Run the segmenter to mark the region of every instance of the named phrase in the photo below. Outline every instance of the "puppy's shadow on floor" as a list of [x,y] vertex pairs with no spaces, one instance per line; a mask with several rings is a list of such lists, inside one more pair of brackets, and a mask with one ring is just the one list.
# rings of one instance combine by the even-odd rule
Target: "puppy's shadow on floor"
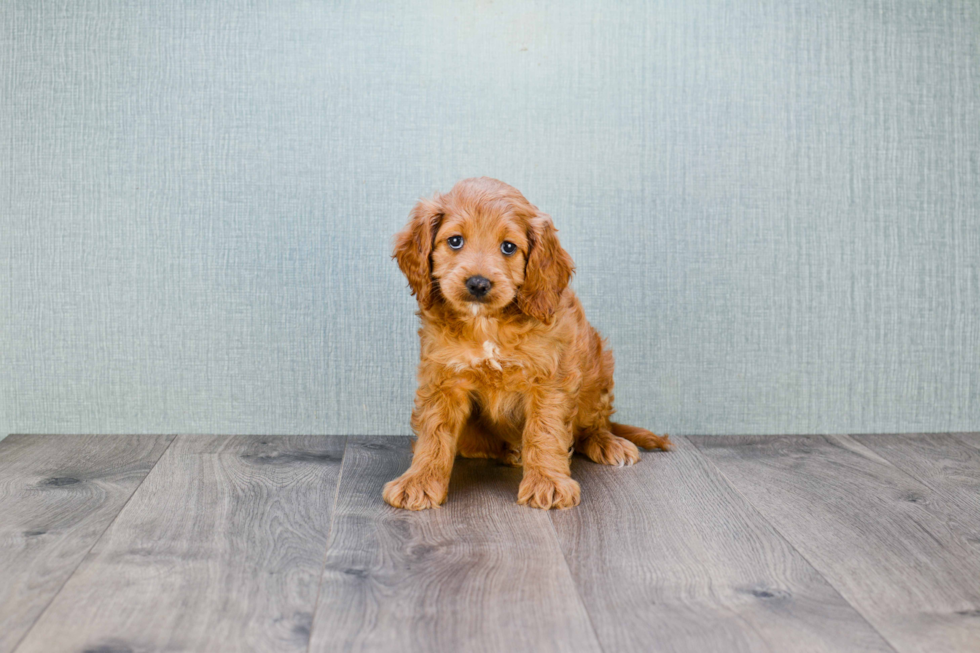
[[[443,507],[419,512],[395,510],[392,514],[412,521],[416,518],[424,520],[439,519],[436,514],[453,520],[467,514],[482,514],[489,509],[498,510],[511,507],[516,510],[532,510],[516,503],[519,488],[523,475],[523,467],[507,465],[495,460],[457,457],[454,463],[447,500]],[[631,473],[632,467],[619,468],[597,464],[580,454],[574,454],[571,465],[572,477],[583,484],[583,501],[587,500],[588,494],[587,487],[597,468],[605,469],[611,474]],[[411,451],[407,446],[400,443],[370,443],[366,448],[398,451],[404,455],[397,468],[393,468],[389,474],[394,479],[407,469],[411,461]],[[380,487],[376,496],[380,502]]]
[[[488,498],[499,499],[494,504],[516,504],[519,486],[523,476],[523,467],[506,465],[495,460],[456,458],[450,483],[449,494],[446,505],[458,504],[473,507],[480,505],[488,505]],[[583,502],[586,496],[585,485],[595,468],[605,468],[611,473],[631,473],[632,467],[620,468],[598,464],[578,453],[572,457],[571,467],[572,477],[583,484]],[[527,509],[524,505],[520,509]]]
[[506,465],[493,460],[458,458],[455,462],[450,482],[448,502],[457,503],[462,505],[473,506],[486,502],[486,498],[509,498],[511,503],[516,503],[517,492],[522,476],[522,468]]

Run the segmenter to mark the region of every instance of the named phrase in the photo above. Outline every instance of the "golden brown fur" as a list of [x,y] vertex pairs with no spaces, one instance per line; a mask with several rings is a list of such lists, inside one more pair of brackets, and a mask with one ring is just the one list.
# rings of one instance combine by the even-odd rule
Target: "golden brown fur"
[[[600,464],[629,465],[639,461],[638,447],[669,449],[670,440],[639,428],[613,423],[613,357],[597,331],[587,322],[581,305],[568,283],[575,267],[559,242],[551,218],[532,205],[515,188],[496,180],[484,177],[459,181],[449,193],[420,201],[411,212],[408,225],[397,235],[394,255],[420,304],[421,357],[412,426],[418,438],[409,470],[384,486],[384,500],[396,507],[418,510],[443,504],[455,455],[490,458],[524,466],[517,502],[539,508],[565,508],[579,504],[580,487],[570,476],[570,457],[574,449]],[[478,302],[467,289],[466,280],[478,274],[493,283],[490,292]],[[506,256],[500,249],[505,241],[516,245],[516,251]],[[454,251],[448,239],[461,236],[463,245]]]

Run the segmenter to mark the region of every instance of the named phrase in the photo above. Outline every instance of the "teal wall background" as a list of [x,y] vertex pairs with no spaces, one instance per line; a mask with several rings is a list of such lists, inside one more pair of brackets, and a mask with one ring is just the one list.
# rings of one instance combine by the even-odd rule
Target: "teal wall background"
[[696,0],[649,2],[436,2],[377,3],[263,2],[48,2],[7,0],[0,7],[0,435],[13,432],[407,433],[417,354],[414,304],[390,255],[390,241],[417,197],[484,173],[508,181],[555,218],[563,242],[578,264],[575,286],[594,324],[608,336],[618,357],[617,396],[622,420],[677,434],[980,430],[980,5],[974,1]]

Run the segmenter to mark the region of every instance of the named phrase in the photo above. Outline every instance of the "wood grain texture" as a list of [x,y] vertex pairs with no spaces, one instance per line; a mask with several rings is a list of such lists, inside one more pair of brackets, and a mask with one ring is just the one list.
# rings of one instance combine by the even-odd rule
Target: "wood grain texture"
[[977,651],[980,638],[980,541],[959,523],[964,518],[943,495],[914,478],[849,436],[694,437],[694,441],[738,490],[856,607],[899,652]]
[[955,433],[949,434],[954,438],[963,443],[975,449],[980,449],[980,432],[973,432],[969,433]]
[[18,653],[62,651],[306,651],[345,439],[341,437],[208,437],[180,436],[17,649]]
[[968,530],[973,538],[980,543],[980,434],[890,434],[858,435],[852,437],[941,495],[952,508],[954,517],[962,528]]
[[610,468],[576,458],[573,474],[582,484],[583,500],[579,509],[553,513],[552,517],[570,569],[605,651],[892,651],[876,631],[733,489],[687,439],[676,437],[676,450],[667,454],[647,452],[641,463],[629,468]]
[[407,437],[351,441],[345,461],[336,510],[336,518],[314,623],[311,652],[342,651],[418,651],[426,653],[468,651],[595,651],[600,651],[584,609],[576,593],[547,513],[515,504],[521,470],[476,460],[457,460],[447,503],[442,508],[420,512],[399,511],[381,502],[381,486],[407,469],[411,456]]
[[171,442],[174,436],[91,436],[13,435],[0,442],[0,653],[8,653],[25,634],[125,504]]

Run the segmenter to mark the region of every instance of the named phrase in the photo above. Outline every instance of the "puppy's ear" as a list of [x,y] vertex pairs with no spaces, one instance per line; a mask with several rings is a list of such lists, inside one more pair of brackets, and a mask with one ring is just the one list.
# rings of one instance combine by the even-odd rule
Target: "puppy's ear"
[[425,199],[420,200],[411,211],[408,223],[403,230],[396,235],[393,257],[408,280],[413,293],[422,308],[431,308],[434,300],[432,285],[430,257],[435,234],[443,217],[443,210],[438,194],[433,200]]
[[525,313],[547,324],[551,322],[560,300],[561,293],[567,286],[574,271],[574,263],[570,256],[561,246],[550,216],[539,212],[530,222],[528,230],[529,250],[525,271],[525,279],[517,295],[518,306]]

